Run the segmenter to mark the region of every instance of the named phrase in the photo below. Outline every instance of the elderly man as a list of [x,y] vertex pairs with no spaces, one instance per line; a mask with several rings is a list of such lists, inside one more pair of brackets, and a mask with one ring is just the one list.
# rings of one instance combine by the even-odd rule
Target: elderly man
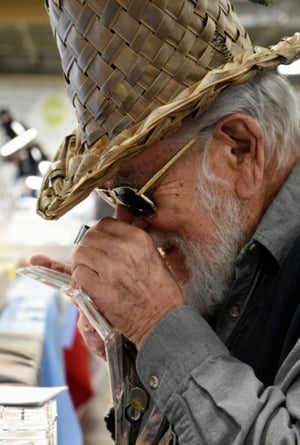
[[[80,92],[74,85],[78,79],[88,88],[84,78],[73,76],[77,69],[64,54],[72,45],[62,41],[61,24],[67,22],[75,44],[82,45],[76,31],[87,40],[96,35],[92,30],[97,7],[91,1],[89,13],[86,1],[80,6],[69,0],[65,7],[50,5],[50,13],[75,103],[82,127],[81,142],[73,135],[61,149],[45,180],[39,201],[39,213],[48,218],[57,217],[81,199],[93,188],[116,207],[115,218],[104,218],[88,230],[74,252],[70,272],[76,285],[85,289],[103,316],[137,347],[136,367],[141,381],[160,412],[165,416],[173,431],[163,438],[158,435],[153,442],[188,444],[251,444],[300,443],[300,376],[299,345],[300,325],[298,295],[300,263],[299,227],[299,113],[296,99],[289,85],[272,70],[285,57],[295,58],[300,49],[299,36],[269,52],[250,53],[247,36],[236,53],[229,55],[229,46],[224,49],[225,41],[219,27],[213,36],[214,44],[229,62],[216,62],[198,83],[194,81],[161,106],[151,103],[142,122],[127,120],[122,130],[112,123],[117,114],[110,114],[111,141],[108,130],[102,137],[97,129],[105,114],[103,108],[92,116],[91,105],[84,110],[79,106]],[[94,352],[103,355],[103,343],[82,314],[79,323],[83,337]],[[231,10],[226,17],[230,25],[237,20],[228,1],[217,1],[206,16],[205,27],[214,14]],[[32,263],[60,269],[64,266],[49,259],[38,256],[32,258]],[[109,20],[109,3],[103,1],[97,12],[102,25]],[[199,8],[209,8],[206,2],[182,2],[182,7]],[[134,16],[139,15],[134,8],[122,5],[119,17],[129,12]],[[72,31],[69,23],[72,16],[81,17]],[[104,59],[110,51],[107,43],[102,45]],[[161,21],[157,32],[167,38]],[[108,85],[108,97],[119,96]],[[127,96],[123,108],[131,101]]]

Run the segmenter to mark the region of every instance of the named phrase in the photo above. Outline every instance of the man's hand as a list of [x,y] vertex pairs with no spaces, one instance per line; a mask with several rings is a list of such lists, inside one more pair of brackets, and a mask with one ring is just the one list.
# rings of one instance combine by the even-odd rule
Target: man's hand
[[182,293],[179,287],[166,266],[148,234],[143,230],[119,220],[111,218],[104,218],[88,231],[76,248],[72,260],[72,273],[73,279],[77,286],[86,290],[103,316],[126,337],[139,347],[145,337],[158,321],[172,309],[184,303]]
[[35,255],[30,258],[30,264],[33,265],[42,266],[64,273],[71,275],[71,265],[68,263],[60,261],[55,260],[43,255]]

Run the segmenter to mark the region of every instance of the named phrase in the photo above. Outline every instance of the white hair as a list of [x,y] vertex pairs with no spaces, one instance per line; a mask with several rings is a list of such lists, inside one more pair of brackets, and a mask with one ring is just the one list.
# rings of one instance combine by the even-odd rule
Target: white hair
[[300,152],[300,118],[299,107],[296,96],[292,87],[286,79],[274,72],[258,72],[251,80],[245,83],[236,85],[232,85],[223,90],[217,97],[209,109],[203,112],[196,120],[194,130],[204,138],[209,138],[213,137],[214,126],[219,120],[228,115],[234,113],[241,113],[251,117],[257,121],[263,129],[265,140],[265,165],[267,168],[270,161],[275,161],[275,168],[279,169],[283,166],[288,163],[293,156],[299,156]]

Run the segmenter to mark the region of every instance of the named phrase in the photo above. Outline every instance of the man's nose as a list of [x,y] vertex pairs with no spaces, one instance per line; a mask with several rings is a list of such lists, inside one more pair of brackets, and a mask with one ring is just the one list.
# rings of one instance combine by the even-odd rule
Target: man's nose
[[129,207],[124,206],[118,203],[115,209],[115,218],[133,225],[140,228],[144,230],[149,226],[149,222],[146,219],[138,217],[131,211]]

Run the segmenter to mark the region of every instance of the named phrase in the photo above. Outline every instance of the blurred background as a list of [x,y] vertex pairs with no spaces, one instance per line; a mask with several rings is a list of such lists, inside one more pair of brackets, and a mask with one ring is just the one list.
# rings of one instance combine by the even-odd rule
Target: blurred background
[[[26,264],[31,254],[42,253],[68,261],[74,247],[74,240],[81,224],[91,224],[102,215],[110,214],[110,210],[92,194],[88,199],[58,221],[44,221],[35,214],[36,195],[43,172],[65,135],[77,126],[73,109],[66,95],[64,82],[57,51],[42,0],[0,0],[0,7],[0,275],[0,307],[7,307],[16,296],[31,300],[31,307],[45,297],[44,287],[31,287],[28,281],[22,281],[22,286],[14,287],[17,267]],[[232,0],[240,17],[255,44],[265,46],[276,44],[281,37],[290,35],[300,30],[300,0],[274,0],[272,5],[265,7],[246,0]],[[105,372],[99,374],[99,363],[90,358],[89,367],[94,397],[88,409],[85,404],[75,406],[75,411],[78,416],[84,437],[77,442],[63,431],[66,427],[60,426],[60,445],[82,445],[111,444],[108,434],[102,432],[102,418],[108,403],[107,384]],[[281,69],[290,79],[300,99],[300,63],[295,63],[287,70]],[[75,340],[76,336],[76,322],[68,325]],[[0,338],[5,329],[11,329],[11,323],[2,328],[0,315]],[[97,368],[98,381],[94,379],[94,368]],[[5,383],[5,378],[1,379],[1,364],[0,366],[0,380]],[[66,360],[60,356],[64,368]],[[15,312],[14,317],[19,318],[20,314]],[[48,317],[48,307],[44,308]]]

